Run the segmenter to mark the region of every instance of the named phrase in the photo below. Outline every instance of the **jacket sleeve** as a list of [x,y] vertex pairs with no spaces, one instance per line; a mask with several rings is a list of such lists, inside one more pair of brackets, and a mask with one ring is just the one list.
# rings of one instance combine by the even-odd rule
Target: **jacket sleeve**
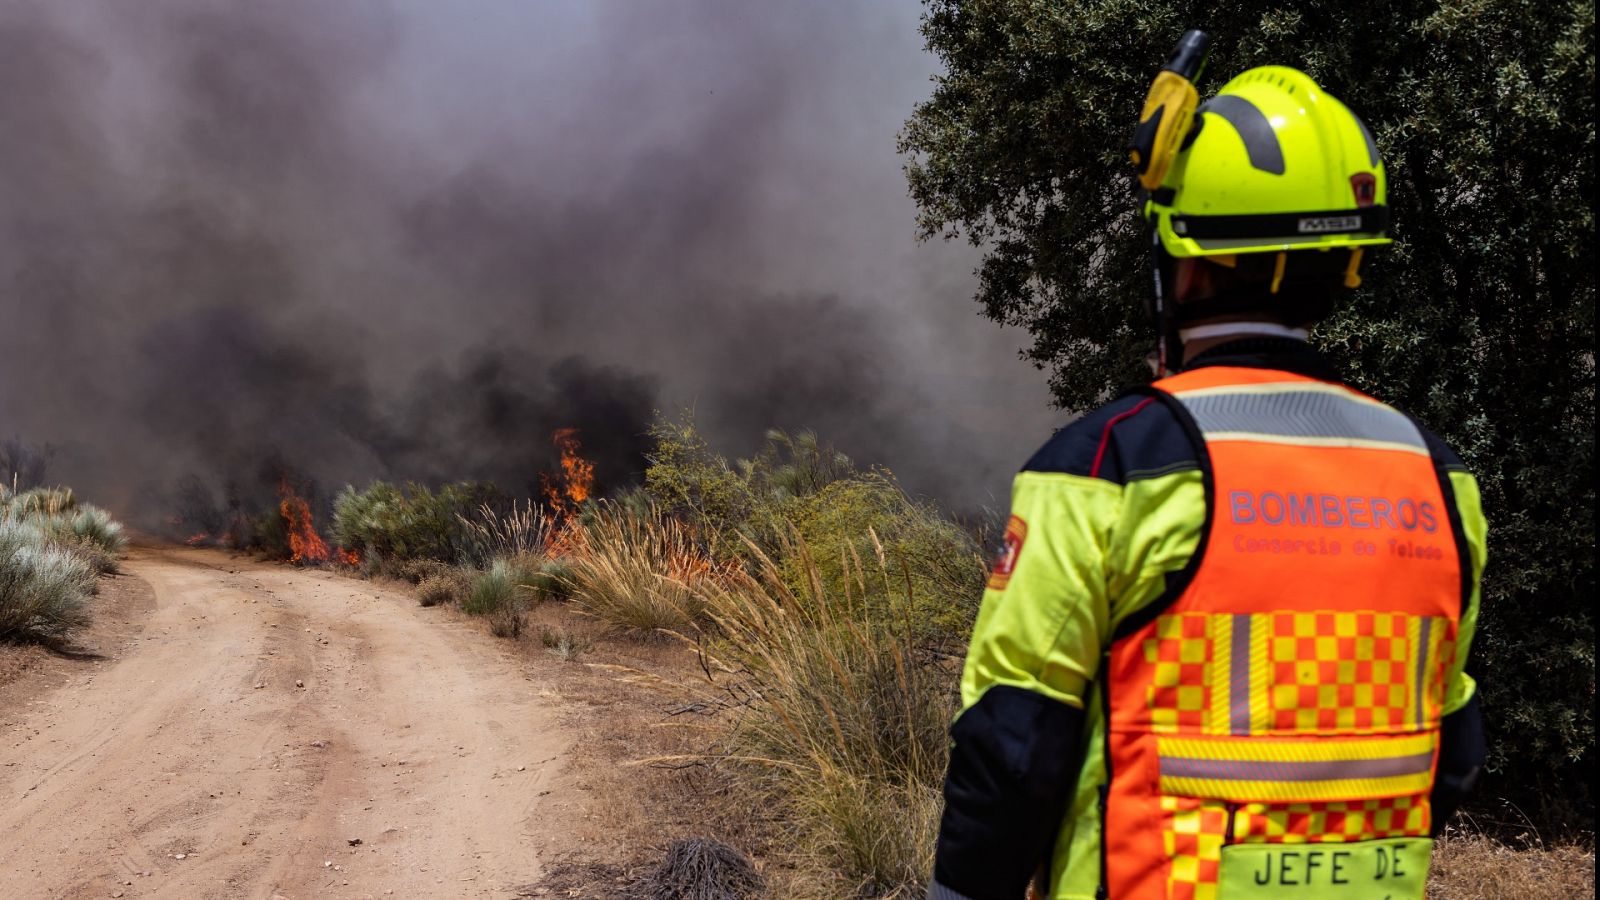
[[1482,578],[1487,556],[1487,524],[1482,511],[1479,488],[1473,476],[1457,465],[1447,471],[1468,554],[1470,584],[1460,618],[1455,656],[1447,676],[1444,716],[1441,723],[1439,757],[1430,801],[1433,836],[1441,835],[1449,820],[1470,793],[1487,759],[1487,746],[1475,682],[1464,670],[1477,624]]
[[1475,683],[1465,670],[1478,619],[1482,575],[1487,561],[1487,523],[1483,513],[1479,488],[1476,479],[1463,468],[1452,468],[1447,473],[1467,547],[1470,567],[1470,584],[1459,621],[1456,650],[1448,675],[1444,705],[1444,711],[1447,716],[1464,707],[1475,695]]
[[1007,553],[990,579],[970,644],[961,687],[963,708],[952,729],[952,750],[931,897],[979,900],[1016,900],[1048,852],[1074,786],[1081,754],[1084,697],[1097,668],[1108,623],[1108,552],[1121,501],[1120,487],[1107,481],[1063,473],[1023,472],[1015,481]]

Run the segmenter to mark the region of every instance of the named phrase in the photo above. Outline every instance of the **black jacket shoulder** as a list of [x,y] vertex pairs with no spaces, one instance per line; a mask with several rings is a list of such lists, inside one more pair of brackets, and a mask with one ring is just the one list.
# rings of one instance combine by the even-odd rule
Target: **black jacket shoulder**
[[1164,403],[1150,395],[1128,394],[1062,427],[1025,465],[1023,471],[1070,474],[1101,479],[1118,484],[1200,467],[1200,453],[1182,427],[1173,411]]

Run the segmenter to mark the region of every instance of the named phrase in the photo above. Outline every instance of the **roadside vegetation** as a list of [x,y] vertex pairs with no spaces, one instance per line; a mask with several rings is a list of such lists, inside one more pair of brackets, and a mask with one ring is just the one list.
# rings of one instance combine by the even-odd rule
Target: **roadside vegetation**
[[[632,845],[661,851],[663,838],[706,838],[701,861],[758,858],[767,889],[792,897],[919,897],[931,868],[961,657],[982,590],[984,535],[905,493],[889,471],[859,466],[808,433],[770,432],[758,454],[735,461],[716,453],[687,417],[656,422],[643,484],[608,499],[589,498],[590,485],[555,479],[542,500],[510,503],[469,486],[345,489],[334,505],[332,534],[342,546],[359,549],[365,573],[410,580],[421,606],[449,606],[542,657],[580,665],[563,670],[631,692],[636,717],[629,721],[616,694],[596,697],[606,716],[619,821],[682,822],[665,835],[655,826]],[[1518,848],[1476,831],[1444,841],[1430,898],[1476,898],[1482,884],[1539,884],[1548,896],[1594,896],[1583,862],[1593,860],[1591,843]],[[686,876],[671,850],[654,870],[569,866],[555,889],[629,883],[640,897]],[[654,793],[639,786],[648,770],[662,770]],[[749,866],[717,863],[734,882]]]
[[88,603],[100,574],[114,572],[126,542],[122,526],[103,510],[78,500],[69,488],[38,488],[17,492],[0,485],[0,641],[58,644],[88,620]]
[[[583,467],[566,467],[542,502],[509,503],[466,484],[432,490],[384,483],[343,490],[334,502],[331,535],[339,545],[360,552],[365,573],[411,580],[422,606],[451,605],[509,639],[528,633],[529,646],[564,662],[582,659],[600,639],[670,649],[694,659],[704,708],[723,710],[697,750],[674,757],[683,764],[715,769],[715,790],[739,792],[742,808],[772,810],[794,839],[780,854],[800,873],[783,886],[793,896],[888,895],[918,888],[930,869],[946,750],[945,730],[955,709],[960,652],[980,597],[984,570],[980,536],[902,490],[890,471],[859,466],[809,433],[770,432],[759,453],[732,461],[716,453],[688,418],[656,423],[644,483],[610,499],[587,499],[589,485],[570,481]],[[558,600],[567,617],[528,628],[531,610]]]

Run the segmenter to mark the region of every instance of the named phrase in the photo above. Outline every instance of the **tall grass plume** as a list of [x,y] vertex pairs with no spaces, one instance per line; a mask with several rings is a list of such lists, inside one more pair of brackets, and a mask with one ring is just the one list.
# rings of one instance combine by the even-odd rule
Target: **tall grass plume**
[[609,504],[600,504],[583,528],[582,549],[572,558],[569,579],[570,598],[574,607],[619,630],[647,636],[664,631],[683,632],[697,628],[703,618],[705,603],[701,591],[724,571],[696,541],[686,525],[652,506],[641,514]]

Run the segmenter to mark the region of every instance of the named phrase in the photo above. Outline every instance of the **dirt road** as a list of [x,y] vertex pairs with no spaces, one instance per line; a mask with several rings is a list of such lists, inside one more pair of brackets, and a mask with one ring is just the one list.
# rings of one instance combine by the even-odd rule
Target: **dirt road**
[[136,550],[123,567],[153,589],[153,608],[140,631],[119,652],[19,708],[0,711],[0,865],[0,896],[9,898],[152,897],[171,898],[508,897],[539,875],[539,850],[562,828],[552,800],[569,738],[556,726],[557,707],[491,637],[405,596],[331,574],[252,563],[211,550]]

